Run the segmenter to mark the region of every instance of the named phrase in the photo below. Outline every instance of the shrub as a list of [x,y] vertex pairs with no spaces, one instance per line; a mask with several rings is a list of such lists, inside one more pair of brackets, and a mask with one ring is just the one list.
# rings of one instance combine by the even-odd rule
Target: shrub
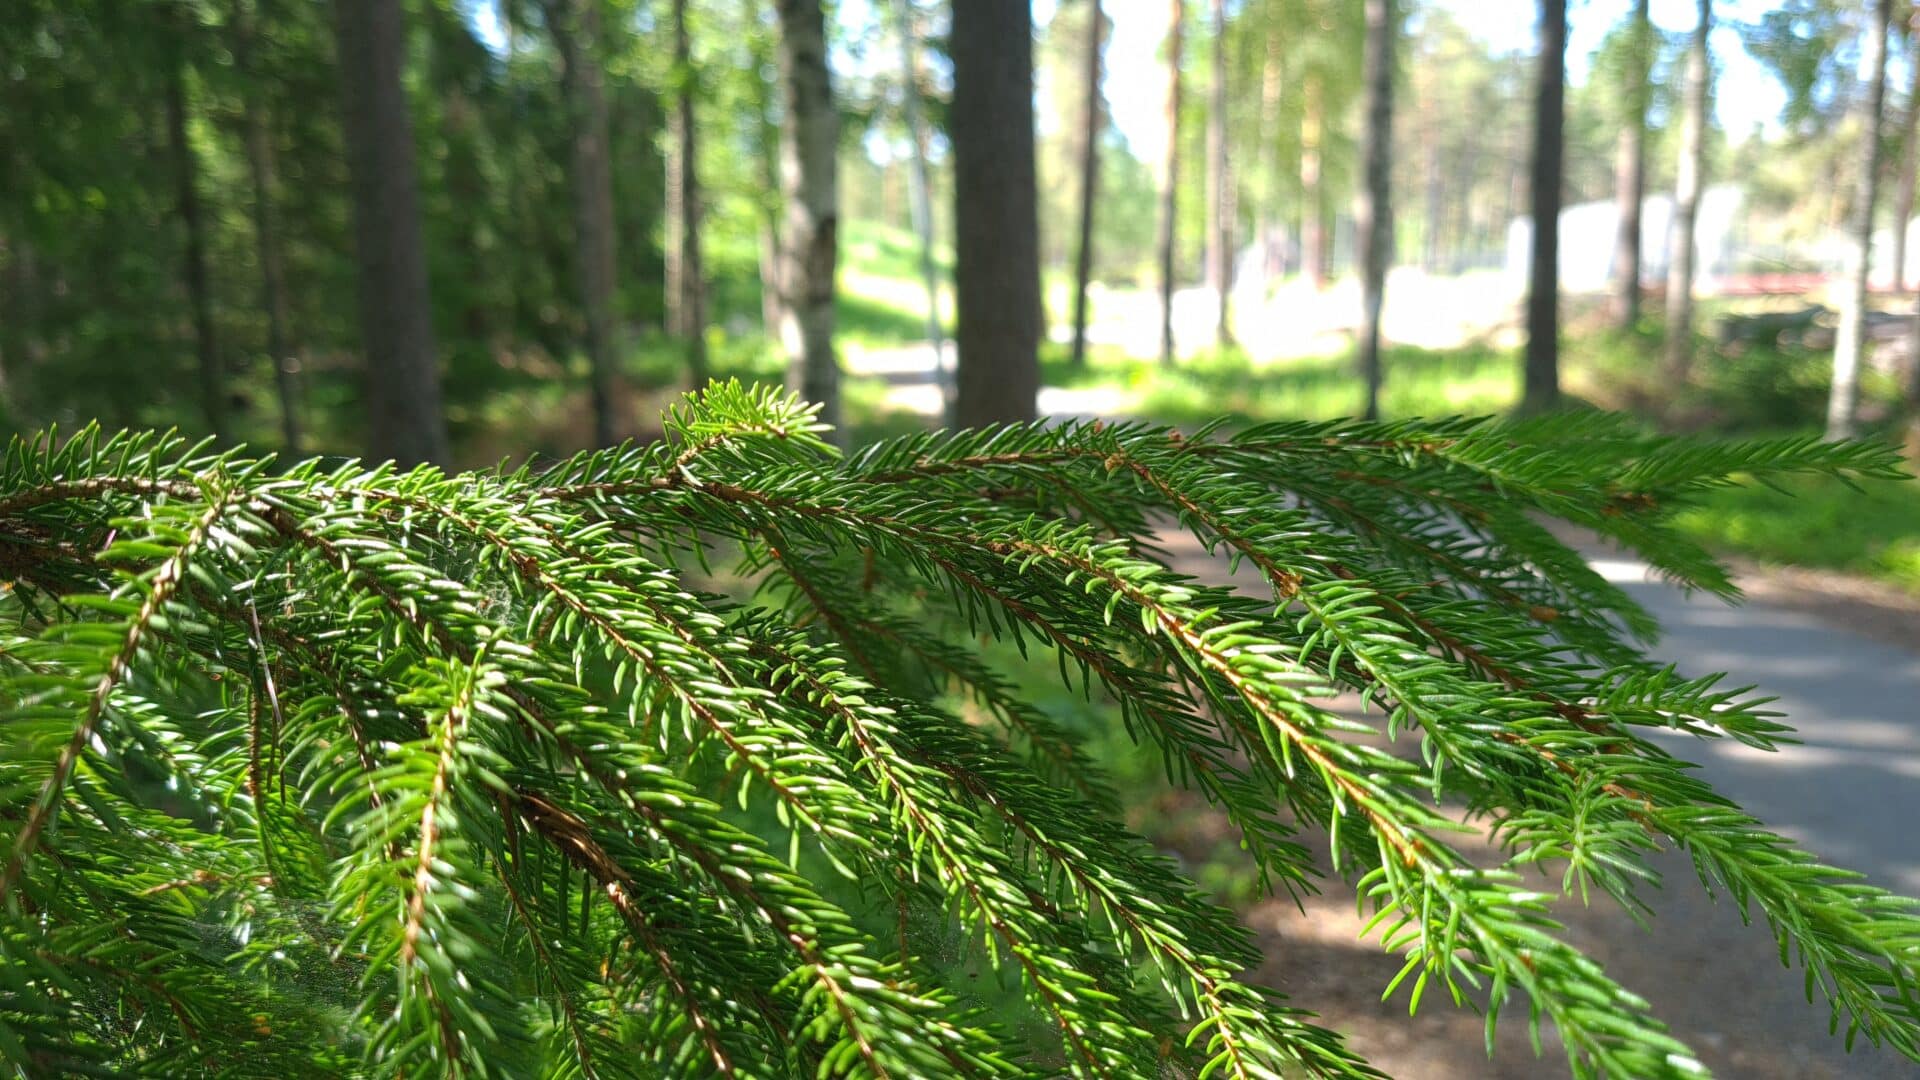
[[[1502,427],[1488,422],[1271,424],[1225,438],[1136,425],[1010,428],[902,438],[836,461],[806,406],[773,394],[720,385],[670,415],[665,443],[586,454],[549,469],[469,473],[266,462],[142,434],[15,442],[0,467],[0,561],[9,577],[0,809],[14,832],[0,871],[0,1053],[23,1075],[129,1071],[165,1075],[1297,1076],[1371,1074],[1334,1034],[1240,975],[1256,958],[1247,933],[1113,818],[1115,795],[1050,715],[1027,704],[973,644],[990,637],[1055,654],[1063,681],[1110,701],[1127,730],[1229,818],[1268,888],[1299,888],[1318,876],[1295,830],[1327,829],[1339,872],[1355,876],[1415,1000],[1431,988],[1557,1027],[1576,1072],[1640,1078],[1698,1070],[1640,1000],[1555,936],[1546,897],[1522,871],[1546,866],[1631,904],[1657,844],[1684,848],[1705,881],[1765,916],[1852,1033],[1920,1054],[1920,926],[1903,902],[1820,864],[1723,800],[1642,733],[1666,728],[1773,748],[1788,731],[1757,700],[1657,667],[1639,651],[1651,620],[1541,526],[1541,514],[1582,524],[1635,547],[1680,582],[1730,592],[1713,560],[1665,528],[1667,515],[1729,472],[1892,474],[1890,449],[1800,441],[1705,445],[1643,439],[1598,416]],[[1248,597],[1177,576],[1152,560],[1151,537],[1173,520],[1264,577],[1272,596]],[[1505,843],[1506,866],[1478,869],[1452,847],[1441,796],[1473,807]],[[748,602],[698,590],[696,565],[735,554]],[[1339,688],[1377,704],[1379,724],[1337,719],[1325,702]],[[956,687],[973,697],[970,723],[933,704]],[[1376,730],[1418,745],[1417,756],[1380,750]]]

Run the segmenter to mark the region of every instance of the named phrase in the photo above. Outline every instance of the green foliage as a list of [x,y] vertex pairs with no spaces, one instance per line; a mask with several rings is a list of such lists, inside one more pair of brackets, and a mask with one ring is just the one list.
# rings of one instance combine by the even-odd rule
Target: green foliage
[[[1920,923],[1905,902],[1817,862],[1726,802],[1643,734],[1656,728],[1774,748],[1789,732],[1757,699],[1654,666],[1618,628],[1649,636],[1648,617],[1539,526],[1540,513],[1603,531],[1694,587],[1728,590],[1718,566],[1668,528],[1669,517],[1730,473],[1889,476],[1889,449],[1811,441],[1702,445],[1645,439],[1602,417],[1505,427],[1484,422],[1266,424],[1223,439],[1137,425],[1010,428],[906,437],[835,460],[809,408],[778,394],[719,385],[670,413],[665,442],[582,455],[547,470],[459,474],[246,459],[143,434],[15,442],[0,466],[0,556],[9,576],[0,811],[14,825],[0,876],[0,1054],[24,1074],[731,1075],[1369,1076],[1338,1038],[1240,975],[1257,959],[1244,930],[1111,818],[1112,789],[1053,715],[1026,701],[980,639],[1053,655],[1065,687],[1111,704],[1126,730],[1231,819],[1264,888],[1310,888],[1317,875],[1295,830],[1328,829],[1339,872],[1357,877],[1381,942],[1405,955],[1413,1003],[1429,989],[1557,1027],[1578,1075],[1679,1076],[1699,1069],[1637,998],[1560,939],[1532,868],[1632,904],[1659,843],[1686,849],[1704,881],[1768,922],[1849,1031],[1920,1057]],[[1264,576],[1271,596],[1240,595],[1177,576],[1150,559],[1152,523],[1167,516]],[[1437,797],[1463,801],[1505,842],[1506,864],[1478,869],[1454,849]],[[715,550],[736,551],[752,603],[700,591],[695,570]],[[990,1016],[966,972],[1022,994],[1025,1014]],[[1341,720],[1325,703],[1337,689],[1361,692],[1382,720]]]
[[1834,123],[1847,108],[1857,76],[1857,54],[1852,6],[1827,0],[1789,0],[1763,13],[1757,21],[1739,25],[1746,50],[1776,75],[1788,94],[1783,117],[1789,128],[1806,133]]

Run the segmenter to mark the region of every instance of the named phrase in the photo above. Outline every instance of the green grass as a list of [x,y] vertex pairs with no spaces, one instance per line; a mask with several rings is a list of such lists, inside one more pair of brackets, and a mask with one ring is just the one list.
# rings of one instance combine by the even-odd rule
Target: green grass
[[[1677,388],[1661,372],[1659,327],[1647,324],[1631,332],[1582,328],[1568,335],[1562,368],[1575,401],[1585,400],[1642,416],[1651,428],[1692,432],[1706,438],[1815,431],[1824,410],[1830,355],[1809,350],[1757,347],[1725,352],[1701,340],[1689,385]],[[1714,550],[1745,555],[1766,564],[1815,567],[1859,574],[1920,596],[1920,484],[1884,482],[1857,489],[1836,481],[1793,484],[1784,490],[1746,486],[1710,492],[1678,519],[1682,530]],[[1233,351],[1186,358],[1173,369],[1097,349],[1085,369],[1071,368],[1062,349],[1053,348],[1042,359],[1049,385],[1118,385],[1126,389],[1136,414],[1163,422],[1194,426],[1223,416],[1238,423],[1287,418],[1317,419],[1353,415],[1361,409],[1361,387],[1350,356],[1328,356],[1255,364]],[[1387,351],[1382,413],[1388,416],[1506,413],[1516,403],[1519,359],[1513,351],[1481,346],[1435,351],[1395,345]],[[1866,415],[1897,416],[1897,385],[1884,373],[1867,373],[1863,388]]]
[[1920,486],[1910,482],[1877,482],[1855,489],[1835,480],[1793,482],[1780,490],[1755,486],[1724,489],[1710,493],[1699,505],[1682,512],[1676,522],[1684,532],[1713,549],[1741,553],[1765,564],[1813,567],[1859,574],[1920,597]]
[[[1323,419],[1358,414],[1364,400],[1352,356],[1325,356],[1255,363],[1233,349],[1187,357],[1169,371],[1156,361],[1124,358],[1111,351],[1096,350],[1085,369],[1072,369],[1061,348],[1049,348],[1043,361],[1045,381],[1054,386],[1118,385],[1127,391],[1138,415],[1163,422],[1190,426],[1222,417],[1242,423],[1285,418]],[[1482,346],[1440,351],[1393,345],[1386,352],[1382,407],[1386,416],[1498,413],[1511,408],[1518,398],[1518,363],[1510,353]]]
[[[842,347],[885,348],[926,340],[926,298],[921,274],[919,240],[910,232],[872,221],[843,222],[835,304],[836,336]],[[716,326],[742,320],[754,327],[756,337],[760,326],[762,291],[757,246],[737,246],[717,256],[710,253],[710,315]],[[936,248],[936,264],[941,280],[943,318],[949,334],[954,313],[951,283],[952,259],[949,249]]]
[[[1649,322],[1630,333],[1599,331],[1572,342],[1567,353],[1579,381],[1603,404],[1647,418],[1651,425],[1711,437],[1816,433],[1821,427],[1828,391],[1831,353],[1801,348],[1766,345],[1724,350],[1703,339],[1697,343],[1689,385],[1676,388],[1660,369],[1660,326]],[[1683,531],[1713,550],[1744,555],[1766,565],[1814,567],[1856,574],[1920,596],[1920,486],[1909,482],[1874,482],[1857,489],[1834,479],[1783,484],[1781,488],[1746,486],[1710,491],[1676,520]],[[1862,401],[1869,437],[1885,437],[1885,424],[1901,413],[1899,387],[1891,374],[1871,369],[1863,373]]]
[[[1573,398],[1643,416],[1652,427],[1717,436],[1771,434],[1811,429],[1823,414],[1830,354],[1768,345],[1722,351],[1704,336],[1698,339],[1690,384],[1676,388],[1661,370],[1662,329],[1653,318],[1624,333],[1575,314],[1561,352],[1565,382]],[[1738,553],[1768,563],[1826,568],[1862,574],[1920,596],[1920,485],[1882,483],[1860,492],[1835,482],[1796,484],[1785,493],[1765,488],[1735,488],[1710,493],[1679,519],[1683,530],[1716,550]],[[1124,390],[1129,412],[1156,421],[1191,427],[1223,417],[1239,424],[1289,418],[1320,419],[1357,414],[1363,392],[1350,353],[1257,363],[1233,349],[1184,357],[1175,368],[1096,346],[1085,369],[1071,368],[1063,345],[1043,347],[1043,379],[1050,386],[1116,386]],[[873,221],[844,222],[837,313],[839,338],[844,349],[890,348],[924,341],[927,329],[918,242],[911,233]],[[1382,408],[1387,417],[1506,413],[1517,403],[1520,359],[1516,351],[1481,344],[1443,350],[1388,346]],[[883,383],[856,379],[846,383],[845,410],[855,443],[924,428],[924,418],[887,409]],[[737,339],[716,334],[710,345],[715,373],[764,383],[782,380],[778,350],[757,334]],[[680,351],[672,342],[654,340],[640,349],[633,365],[643,385],[670,386],[682,372]],[[1864,388],[1867,413],[1883,416],[1897,409],[1898,389],[1888,376],[1869,372]],[[936,252],[943,281],[950,281],[951,251]],[[943,289],[943,317],[951,326],[951,289]],[[1702,311],[1703,334],[1719,309]]]
[[[912,233],[877,222],[856,220],[843,223],[836,303],[836,333],[842,344],[866,348],[897,346],[923,341],[927,339],[926,294],[921,273],[919,241]],[[934,256],[941,287],[943,325],[950,335],[953,312],[951,251],[937,246]]]

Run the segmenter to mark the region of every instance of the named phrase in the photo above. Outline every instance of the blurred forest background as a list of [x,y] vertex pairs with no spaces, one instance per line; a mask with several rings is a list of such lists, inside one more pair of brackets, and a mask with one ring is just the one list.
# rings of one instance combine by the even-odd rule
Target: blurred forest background
[[[1598,406],[1637,412],[1650,426],[1709,432],[1901,433],[1920,396],[1910,270],[1920,66],[1914,9],[1886,0],[1502,0],[54,0],[14,0],[0,28],[0,415],[14,432],[87,422],[166,427],[288,451],[478,464],[650,435],[660,406],[712,376],[781,381],[825,405],[853,440],[938,423],[1129,414],[1179,422],[1368,413],[1403,415]],[[1696,516],[1703,536],[1767,558],[1842,567],[1920,589],[1920,498],[1892,488],[1851,503],[1815,489],[1789,507],[1743,492]]]

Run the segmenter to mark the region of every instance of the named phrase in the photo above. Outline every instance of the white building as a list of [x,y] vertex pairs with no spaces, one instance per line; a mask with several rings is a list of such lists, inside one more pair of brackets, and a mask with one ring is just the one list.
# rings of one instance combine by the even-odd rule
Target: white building
[[[1610,280],[1619,219],[1615,202],[1608,200],[1567,206],[1561,211],[1559,244],[1560,280],[1563,290],[1575,293],[1605,292]],[[1696,228],[1696,285],[1707,289],[1712,279],[1737,269],[1739,227],[1745,199],[1739,186],[1728,184],[1710,187],[1702,194]],[[1664,283],[1668,270],[1668,240],[1673,214],[1673,200],[1670,194],[1648,196],[1642,207],[1642,281],[1648,285]],[[1505,269],[1522,290],[1529,275],[1532,223],[1530,217],[1519,217],[1509,225]]]

